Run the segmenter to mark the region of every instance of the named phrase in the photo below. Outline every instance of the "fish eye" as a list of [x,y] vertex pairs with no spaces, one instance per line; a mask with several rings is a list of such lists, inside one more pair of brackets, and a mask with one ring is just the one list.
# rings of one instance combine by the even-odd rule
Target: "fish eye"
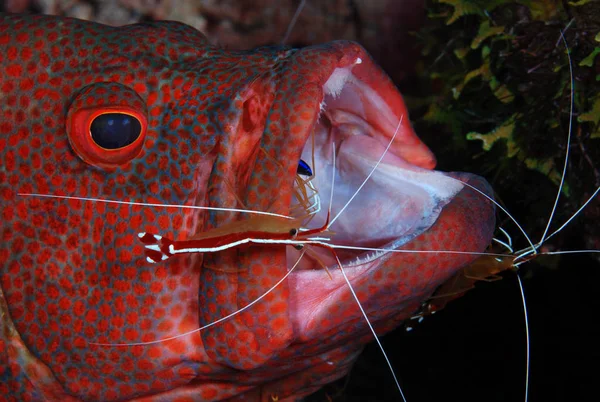
[[300,158],[297,169],[297,174],[299,175],[308,176],[312,176],[313,174],[311,167],[304,161]]
[[121,167],[132,161],[141,154],[148,131],[148,115],[145,102],[133,89],[119,83],[107,82],[97,82],[81,89],[77,94],[69,107],[65,126],[68,139],[72,149],[84,162],[101,169],[110,170]]
[[137,118],[129,114],[116,112],[117,113],[106,113],[95,117],[90,126],[90,133],[94,142],[100,147],[111,150],[119,149],[127,146],[133,143],[141,134],[142,130],[142,126]]

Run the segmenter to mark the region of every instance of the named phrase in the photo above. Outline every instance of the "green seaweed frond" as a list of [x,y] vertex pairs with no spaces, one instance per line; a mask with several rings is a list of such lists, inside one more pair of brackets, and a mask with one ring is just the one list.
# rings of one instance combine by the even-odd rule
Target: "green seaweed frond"
[[515,129],[517,119],[521,117],[517,114],[511,116],[500,125],[487,133],[469,132],[465,137],[470,140],[481,140],[483,149],[487,151],[491,150],[493,146],[497,141],[502,140],[506,141],[507,151],[507,156],[511,158],[515,156],[519,151],[519,147],[515,142],[513,136]]
[[[600,95],[600,1],[557,2],[553,0],[429,0],[427,6],[430,19],[418,36],[423,41],[424,59],[421,72],[432,89],[431,104],[422,107],[420,120],[424,128],[430,126],[439,138],[445,132],[455,145],[456,149],[444,148],[453,156],[457,149],[473,148],[475,140],[482,142],[481,152],[472,151],[472,165],[479,163],[478,172],[496,172],[496,177],[504,177],[507,172],[538,172],[547,178],[547,182],[557,184],[560,180],[566,136],[570,126],[571,75],[569,59],[572,60],[574,91],[574,111],[572,150],[580,159],[572,163],[573,177],[586,177],[589,182],[600,182],[600,173],[591,162],[600,160]],[[581,196],[583,189],[572,184],[565,192],[574,191]],[[561,32],[567,41],[569,52],[565,49]]]
[[[545,175],[554,183],[558,185],[560,183],[561,173],[556,169],[556,165],[553,158],[536,158],[528,156],[521,148],[515,140],[514,135],[517,126],[517,122],[523,117],[519,114],[514,114],[497,127],[487,133],[470,132],[465,136],[470,140],[481,140],[483,150],[490,151],[495,144],[500,141],[504,142],[506,146],[506,155],[509,159],[515,157],[526,165],[529,169],[537,171]],[[567,196],[569,193],[569,189],[567,185],[562,189]]]
[[590,123],[595,127],[591,134],[591,138],[600,138],[600,95],[595,97],[589,110],[586,112],[580,114],[577,120],[581,123]]
[[578,1],[570,1],[568,4],[576,7],[585,5],[590,2],[596,1],[598,0],[582,0]]
[[467,0],[440,0],[440,3],[444,3],[449,5],[453,7],[453,13],[450,17],[446,22],[447,25],[450,25],[463,16],[475,14],[480,15],[482,14],[482,9],[476,4]]
[[594,65],[594,61],[597,55],[600,54],[600,47],[595,47],[593,51],[579,63],[579,66],[591,67]]
[[491,26],[489,21],[483,21],[479,27],[479,31],[477,35],[473,40],[471,44],[471,49],[477,49],[481,44],[483,42],[487,39],[504,33],[506,27],[502,26]]
[[562,7],[561,3],[553,0],[521,0],[517,2],[527,7],[533,19],[537,21],[551,21],[557,18],[559,18],[562,12]]

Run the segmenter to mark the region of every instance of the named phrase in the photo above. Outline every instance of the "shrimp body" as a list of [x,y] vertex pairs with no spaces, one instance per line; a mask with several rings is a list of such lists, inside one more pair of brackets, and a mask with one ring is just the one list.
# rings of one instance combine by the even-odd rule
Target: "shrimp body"
[[186,240],[174,241],[159,235],[142,232],[137,235],[144,244],[148,262],[157,262],[162,261],[175,254],[182,253],[201,253],[222,251],[234,247],[252,242],[259,243],[263,240],[290,240],[296,237],[300,223],[298,219],[291,219],[270,216],[252,217],[227,224],[199,234]]

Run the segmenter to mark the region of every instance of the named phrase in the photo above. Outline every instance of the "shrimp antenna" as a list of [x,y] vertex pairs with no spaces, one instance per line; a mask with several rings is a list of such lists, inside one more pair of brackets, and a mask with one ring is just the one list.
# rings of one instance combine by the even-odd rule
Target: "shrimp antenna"
[[399,391],[403,401],[407,402],[406,398],[400,384],[398,379],[395,373],[392,365],[374,329],[353,288],[337,255],[338,254],[334,254],[342,274],[347,285],[362,314],[380,349],[384,357],[392,375],[398,390]]
[[171,204],[151,203],[127,201],[112,200],[96,198],[73,196],[64,196],[51,194],[31,193],[17,193],[18,196],[32,197],[45,198],[66,199],[107,203],[126,205],[131,205],[153,207],[171,208],[192,209],[207,210],[216,211],[237,212],[261,215],[273,216],[292,220],[295,218],[288,216],[264,211],[240,209],[235,208],[215,207]]
[[[342,264],[337,255],[334,251],[333,254],[335,258],[346,283],[371,332],[381,351],[389,368],[398,390],[404,402],[407,402],[403,391],[390,361],[376,333],[369,319],[346,274]],[[338,214],[337,213],[336,218],[339,216],[360,190],[371,176],[387,152],[397,133],[402,121],[402,116],[395,133],[387,147],[372,171],[363,182],[359,188]],[[332,159],[333,163],[332,170],[332,180],[330,198],[328,216],[329,217],[333,200],[333,194],[335,179],[336,157],[335,143],[332,143]],[[333,219],[327,227],[327,228],[333,223]]]
[[[569,22],[569,23],[565,29],[561,31],[559,41],[562,40],[566,48],[568,57],[570,74],[570,83],[571,87],[570,96],[570,115],[569,126],[568,141],[570,141],[572,134],[573,111],[574,107],[574,79],[572,65],[572,61],[566,38],[564,37],[564,33],[574,21],[574,19]],[[541,244],[561,231],[595,198],[600,191],[600,186],[596,190],[578,210],[563,224],[551,234],[544,239],[543,235],[540,244]],[[561,188],[563,184],[567,162],[567,158],[571,147],[567,145],[564,169],[563,170],[563,176],[561,180]],[[560,188],[559,190],[553,211],[553,214],[556,207],[561,190]],[[545,234],[550,226],[550,221],[548,223]]]
[[529,387],[530,369],[530,333],[529,326],[528,313],[523,285],[523,284],[518,272],[516,272],[517,281],[519,285],[520,293],[523,307],[524,319],[526,342],[526,362],[525,395],[525,402],[528,402]]
[[384,158],[396,137],[400,127],[403,120],[404,115],[401,115],[396,129],[387,146],[369,174],[364,180],[360,186],[341,209],[333,219],[329,222],[328,228],[335,222],[353,200],[358,194],[362,189],[367,182],[371,177],[378,167],[382,160]]
[[458,181],[468,187],[477,192],[491,202],[505,213],[519,229],[524,236],[531,247],[532,253],[537,253],[535,246],[526,232],[514,217],[501,205],[491,197],[480,190],[474,186],[459,179],[448,176],[452,179]]
[[[537,250],[547,239],[555,234],[563,228],[566,224],[562,226],[548,237],[546,237],[555,214],[564,184],[569,159],[573,120],[574,104],[574,81],[572,61],[568,44],[564,35],[563,30],[560,30],[560,37],[557,46],[560,39],[564,43],[567,55],[570,77],[570,106],[568,132],[566,149],[564,163],[560,182],[556,197],[545,229],[538,243],[528,252],[526,251],[518,255],[515,260],[522,258],[526,255],[531,254],[537,254]],[[530,334],[526,300],[522,281],[517,270],[516,274],[520,290],[524,316],[526,343],[526,363],[525,392],[524,401],[528,402],[530,370]],[[567,222],[571,220],[582,210],[598,191],[598,189],[594,194]],[[574,18],[564,29],[565,32],[573,22]],[[513,264],[518,267],[519,263]]]
[[[547,225],[539,242],[538,247],[544,243],[557,207],[564,184],[569,157],[572,132],[574,105],[574,81],[572,61],[568,45],[562,30],[560,32],[560,37],[564,43],[567,54],[570,76],[570,107],[568,131],[567,142],[564,163],[561,179],[556,198],[548,220]],[[566,30],[573,21],[572,19],[565,29]]]
[[293,29],[295,26],[300,15],[302,10],[306,4],[306,0],[301,0],[293,16],[287,29],[284,37],[281,42],[282,45],[285,45],[289,38]]
[[[335,142],[332,142],[332,163],[333,161],[332,168],[331,189],[329,202],[327,218],[329,219],[329,218],[331,211],[333,200],[334,189],[335,181],[336,156]],[[331,225],[332,221],[330,221],[327,225],[326,229],[328,229]]]

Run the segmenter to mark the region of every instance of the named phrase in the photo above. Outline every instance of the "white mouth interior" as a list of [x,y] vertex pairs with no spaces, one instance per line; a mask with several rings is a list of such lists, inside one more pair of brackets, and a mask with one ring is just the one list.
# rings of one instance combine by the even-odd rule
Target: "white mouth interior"
[[[349,67],[336,69],[324,86],[324,96],[319,119],[314,128],[314,162],[312,141],[309,136],[301,157],[313,168],[314,176],[311,182],[318,192],[322,208],[311,221],[309,227],[319,227],[325,221],[330,199],[332,176],[332,142],[336,145],[335,183],[331,213],[332,220],[355,193],[373,169],[398,127],[398,117],[376,92],[356,78]],[[434,223],[442,209],[463,187],[462,183],[442,173],[412,165],[399,155],[398,146],[392,146],[368,181],[331,227],[335,234],[331,236],[331,243],[367,247],[397,247],[409,241],[427,229]],[[343,262],[369,261],[375,253],[371,252],[339,250],[338,254]],[[334,260],[328,251],[313,247],[313,251],[328,266],[334,266]],[[320,269],[320,265],[310,258],[305,258],[299,269]],[[294,263],[298,255],[296,251],[290,248],[288,262]],[[398,132],[394,143],[401,142],[402,133]]]

